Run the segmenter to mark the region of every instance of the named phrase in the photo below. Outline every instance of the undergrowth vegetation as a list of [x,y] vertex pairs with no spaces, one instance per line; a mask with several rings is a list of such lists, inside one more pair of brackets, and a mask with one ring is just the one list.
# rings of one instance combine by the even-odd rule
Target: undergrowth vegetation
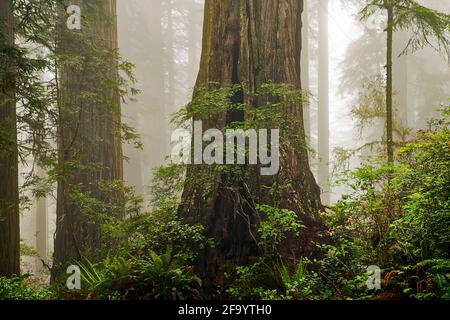
[[[415,138],[398,150],[395,164],[389,165],[376,157],[356,170],[345,172],[339,181],[351,191],[322,215],[326,227],[321,235],[329,240],[314,244],[319,255],[315,257],[282,257],[277,254],[277,246],[290,233],[301,235],[304,227],[293,211],[262,204],[256,205],[262,219],[256,237],[264,253],[245,266],[231,266],[225,275],[227,286],[218,289],[222,298],[253,299],[450,299],[450,137],[449,124],[450,108],[443,110],[441,119],[430,121],[428,129],[417,132]],[[91,262],[89,257],[75,262],[81,269],[82,289],[76,292],[64,289],[66,283],[57,283],[48,288],[37,287],[25,277],[13,279],[0,279],[0,298],[5,299],[182,299],[201,299],[208,298],[204,293],[202,283],[194,268],[198,252],[214,242],[204,237],[204,226],[185,224],[178,215],[177,209],[182,188],[184,169],[178,166],[162,167],[155,175],[153,209],[151,213],[141,212],[139,199],[130,197],[129,218],[124,221],[110,220],[103,227],[109,235],[108,242],[116,244],[102,254],[106,257],[99,263]],[[367,266],[378,266],[381,270],[381,290],[368,290]]]

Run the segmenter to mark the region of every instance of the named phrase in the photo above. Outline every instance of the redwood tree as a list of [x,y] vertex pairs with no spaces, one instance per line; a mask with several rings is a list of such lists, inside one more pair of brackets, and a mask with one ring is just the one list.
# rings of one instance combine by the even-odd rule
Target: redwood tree
[[19,209],[18,180],[18,164],[17,133],[15,99],[14,95],[15,83],[14,69],[13,65],[14,61],[10,58],[13,54],[14,40],[12,6],[12,0],[1,0],[0,3],[0,276],[11,276],[20,274],[20,262]]
[[[303,238],[282,249],[289,254],[300,255],[308,252],[310,243],[308,235],[318,224],[317,212],[321,209],[320,191],[310,170],[304,132],[302,110],[297,104],[286,108],[285,117],[298,120],[296,129],[300,136],[301,147],[295,149],[289,142],[281,129],[280,172],[274,177],[261,177],[259,171],[248,165],[247,170],[249,178],[245,181],[236,182],[228,175],[215,172],[209,166],[195,165],[188,167],[187,178],[179,213],[188,223],[202,223],[206,228],[206,235],[214,240],[214,246],[205,249],[199,256],[198,271],[205,276],[205,286],[223,284],[223,268],[228,264],[246,264],[252,256],[259,256],[259,249],[254,236],[259,220],[254,203],[270,203],[270,197],[265,191],[279,181],[291,182],[281,190],[277,206],[295,211],[305,224],[309,226],[309,231],[303,231]],[[270,82],[287,84],[296,89],[301,89],[301,41],[303,0],[206,0],[205,9],[201,63],[194,96],[198,93],[199,89],[211,83],[218,83],[222,86],[239,85],[242,89],[232,97],[233,102],[257,108],[270,100],[257,94],[263,84]],[[234,121],[244,120],[247,116],[246,112],[228,111],[213,117],[200,117],[194,120],[203,120],[203,131],[213,128],[222,129]],[[202,175],[206,175],[213,185],[206,194],[204,184],[191,184],[191,180],[199,180]]]
[[80,6],[82,15],[82,25],[80,30],[68,30],[66,23],[68,16],[61,8],[58,30],[57,50],[59,126],[58,131],[59,169],[57,212],[53,276],[57,275],[65,265],[84,256],[99,256],[102,235],[100,229],[102,215],[122,215],[123,195],[120,188],[123,178],[123,163],[121,135],[120,100],[117,49],[116,0],[91,1],[81,0],[72,3]]

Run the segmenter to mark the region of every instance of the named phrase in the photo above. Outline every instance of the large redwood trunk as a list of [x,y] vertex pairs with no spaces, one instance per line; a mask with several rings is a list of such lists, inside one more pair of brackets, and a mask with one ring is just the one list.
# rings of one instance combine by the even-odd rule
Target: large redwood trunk
[[[184,191],[180,208],[180,215],[190,223],[200,223],[206,226],[207,236],[214,239],[215,246],[200,253],[198,271],[204,274],[206,285],[219,285],[223,283],[223,269],[228,264],[246,264],[251,257],[260,254],[254,235],[259,219],[254,207],[254,202],[271,203],[270,198],[261,187],[271,185],[276,181],[291,181],[292,185],[281,192],[280,206],[295,211],[304,222],[312,227],[318,219],[317,214],[321,208],[320,191],[309,168],[301,108],[294,106],[287,108],[286,117],[298,119],[298,131],[301,137],[301,148],[294,148],[284,137],[281,129],[281,140],[280,173],[273,177],[261,177],[254,167],[248,166],[250,179],[244,183],[240,182],[234,186],[237,191],[233,192],[224,187],[233,183],[226,174],[215,174],[209,166],[189,166],[186,180],[208,174],[213,183],[212,191],[205,197],[204,186],[187,184]],[[262,104],[261,97],[256,98],[256,93],[262,84],[269,82],[289,84],[297,89],[301,88],[300,78],[301,36],[301,17],[303,6],[303,0],[206,0],[201,65],[196,86],[197,88],[211,82],[216,82],[222,85],[240,84],[243,88],[242,93],[236,95],[235,100],[254,107]],[[222,129],[233,120],[242,120],[247,115],[232,112],[227,114],[221,114],[214,119],[203,119],[203,130],[210,128]],[[308,239],[304,238],[302,242],[295,242],[285,251],[296,255],[308,252]]]
[[18,183],[18,158],[17,139],[16,108],[14,92],[15,86],[14,68],[12,59],[7,58],[12,56],[12,49],[14,45],[14,40],[12,6],[12,0],[0,0],[0,276],[11,276],[20,274],[20,255],[19,206]]
[[[81,65],[62,62],[58,67],[60,124],[58,137],[60,176],[58,183],[57,222],[55,242],[53,277],[57,275],[68,263],[81,258],[81,255],[94,256],[99,254],[101,237],[99,223],[96,218],[81,212],[81,200],[72,197],[76,191],[113,208],[107,214],[122,214],[123,196],[120,190],[111,192],[107,186],[116,182],[120,188],[123,178],[123,161],[121,139],[120,99],[118,90],[112,84],[118,80],[118,64],[114,52],[117,48],[116,0],[104,0],[98,1],[79,0],[72,3],[81,7],[83,21],[81,31],[67,31],[65,22],[68,16],[61,12],[57,53],[63,56],[67,55],[71,59],[81,59]],[[100,209],[94,207],[94,213],[100,213]]]

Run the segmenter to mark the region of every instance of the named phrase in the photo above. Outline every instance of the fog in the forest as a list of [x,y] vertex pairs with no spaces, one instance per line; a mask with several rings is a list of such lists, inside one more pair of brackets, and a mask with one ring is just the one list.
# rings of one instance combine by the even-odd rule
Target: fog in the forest
[[[196,78],[199,66],[201,48],[203,0],[118,0],[118,25],[119,45],[122,57],[136,65],[135,74],[140,92],[135,101],[128,101],[122,108],[124,122],[137,129],[143,144],[143,149],[137,149],[130,145],[123,147],[127,159],[125,166],[125,181],[135,188],[136,193],[149,198],[149,186],[153,169],[165,163],[170,151],[170,136],[173,129],[169,123],[170,115],[189,101]],[[329,118],[329,169],[331,181],[336,148],[355,149],[374,139],[379,139],[382,134],[383,123],[373,118],[370,127],[359,129],[351,111],[371,80],[384,73],[384,61],[385,35],[376,22],[361,23],[357,18],[358,7],[353,4],[359,1],[329,0],[328,6]],[[406,127],[419,128],[426,125],[426,120],[435,113],[450,95],[450,71],[447,61],[430,48],[395,60],[395,98],[399,121]],[[304,47],[309,49],[304,55],[309,59],[304,64],[310,72],[303,75],[303,83],[309,84],[312,97],[307,114],[311,149],[318,150],[318,143],[327,137],[318,135],[319,122],[317,108],[320,100],[318,83],[324,83],[325,79],[319,80],[319,65],[325,62],[319,58],[318,6],[317,1],[308,0],[308,13],[304,17],[304,21],[308,21],[307,39]],[[36,200],[32,208],[21,216],[22,238],[31,246],[36,247],[36,235],[43,231],[36,228],[36,210],[38,206],[47,210],[47,244],[37,249],[46,251],[48,259],[52,251],[55,226],[55,198]],[[450,1],[430,0],[421,2],[425,5],[450,12]],[[408,38],[406,34],[399,32],[395,36],[395,57],[401,52]],[[323,196],[335,202],[343,190],[332,186],[330,195]],[[321,159],[317,152],[311,155],[314,170],[316,175]],[[350,162],[357,166],[357,157]],[[372,151],[362,149],[361,155]],[[328,167],[326,163],[319,168]],[[326,123],[320,126],[326,129]],[[21,168],[24,173],[28,168]]]

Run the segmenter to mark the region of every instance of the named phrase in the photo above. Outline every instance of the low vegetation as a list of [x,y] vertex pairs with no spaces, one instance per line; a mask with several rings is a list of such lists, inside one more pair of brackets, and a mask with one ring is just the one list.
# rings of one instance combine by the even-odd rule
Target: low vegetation
[[[277,247],[289,233],[302,234],[303,226],[292,211],[265,205],[257,205],[261,218],[257,239],[264,253],[245,266],[230,266],[224,276],[226,285],[218,290],[222,298],[255,299],[450,299],[450,161],[450,136],[449,123],[450,109],[446,108],[439,120],[430,121],[428,129],[417,132],[413,140],[396,151],[396,164],[390,165],[376,158],[356,170],[345,172],[339,182],[346,185],[350,191],[322,215],[326,228],[321,233],[322,240],[314,244],[319,255],[315,257],[283,257],[277,254]],[[87,257],[78,263],[82,274],[82,289],[78,291],[66,290],[63,282],[47,287],[37,286],[28,276],[12,279],[0,278],[0,299],[166,299],[199,299],[206,298],[200,277],[194,273],[197,253],[213,243],[204,237],[202,225],[186,225],[178,218],[176,209],[179,193],[169,190],[179,190],[176,186],[183,172],[176,167],[164,167],[157,171],[155,185],[154,212],[136,214],[124,222],[110,221],[105,225],[111,237],[108,241],[117,243],[100,263],[92,263]],[[367,286],[367,267],[371,265],[379,266],[382,276],[380,290],[369,290]],[[130,212],[138,212],[139,200],[130,199],[134,207]]]

